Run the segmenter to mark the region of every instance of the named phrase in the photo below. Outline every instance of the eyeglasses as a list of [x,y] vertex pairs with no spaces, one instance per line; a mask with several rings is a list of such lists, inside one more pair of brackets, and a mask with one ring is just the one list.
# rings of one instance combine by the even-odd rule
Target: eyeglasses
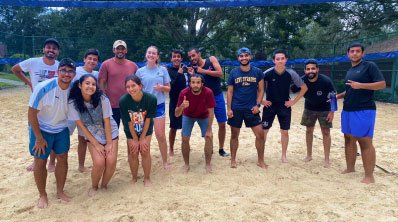
[[67,74],[68,75],[70,76],[75,74],[76,73],[75,70],[71,70],[61,69],[58,71],[63,75]]

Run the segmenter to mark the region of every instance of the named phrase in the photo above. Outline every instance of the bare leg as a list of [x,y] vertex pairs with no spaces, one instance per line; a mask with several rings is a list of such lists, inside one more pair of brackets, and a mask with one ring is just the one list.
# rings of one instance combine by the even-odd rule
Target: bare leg
[[78,170],[83,173],[88,171],[88,169],[84,166],[85,162],[87,147],[87,143],[84,137],[78,135],[78,159],[79,165]]
[[226,124],[225,122],[223,123],[218,123],[218,127],[219,127],[218,131],[219,147],[219,153],[221,156],[221,153],[223,157],[225,157],[229,156],[229,154],[225,152],[224,148],[226,133]]
[[265,169],[269,166],[264,162],[264,150],[265,148],[264,133],[261,125],[257,125],[257,126],[251,128],[256,138],[255,140],[255,144],[258,155],[258,160],[257,165],[262,168]]
[[164,169],[168,170],[169,168],[170,170],[170,166],[167,160],[167,143],[165,133],[165,119],[164,117],[162,118],[154,118],[154,121],[155,135],[157,139],[159,145],[159,149],[162,157],[163,165]]
[[26,170],[29,172],[33,172],[34,171],[35,163],[34,158],[33,161],[30,165],[29,164],[26,168]]
[[307,125],[306,130],[306,140],[307,152],[307,156],[304,158],[304,162],[308,162],[312,160],[312,151],[313,139],[313,135],[314,127],[308,127]]
[[281,137],[282,151],[282,155],[281,159],[282,163],[286,163],[288,162],[287,157],[287,150],[288,146],[289,138],[288,130],[281,130]]
[[356,138],[355,138],[350,134],[344,134],[345,144],[345,152],[346,162],[347,168],[342,172],[343,174],[348,173],[355,172],[355,166],[357,150],[356,142]]
[[55,170],[55,166],[56,168],[55,163],[56,155],[53,150],[52,150],[50,154],[50,160],[48,164],[48,172],[54,172]]
[[169,133],[169,154],[170,156],[174,156],[174,146],[176,135],[177,129],[170,128]]
[[68,154],[66,153],[64,154],[62,154],[56,155],[57,159],[57,163],[55,169],[55,173],[57,188],[57,198],[61,199],[63,201],[68,202],[72,199],[64,193],[64,188],[66,180],[68,168]]
[[118,139],[112,141],[112,150],[107,156],[105,160],[106,161],[105,166],[105,170],[103,173],[102,177],[101,188],[107,189],[107,186],[113,175],[115,171],[117,162],[118,146]]
[[[139,159],[138,157],[139,153],[137,152],[131,153],[128,146],[128,159],[131,172],[132,176],[132,183],[135,184],[137,182],[138,178],[138,171]],[[127,139],[130,140],[132,139]]]
[[184,161],[185,165],[184,166],[184,171],[187,172],[189,171],[189,161],[190,149],[190,145],[189,143],[190,137],[182,136],[182,148],[181,148]]
[[372,143],[372,139],[369,137],[362,137],[357,139],[360,145],[363,163],[365,172],[365,176],[361,182],[365,183],[366,184],[374,183],[375,181],[373,174],[375,166],[376,156],[375,149]]
[[236,158],[237,152],[239,145],[239,140],[240,128],[232,127],[231,125],[231,136],[230,141],[231,159],[231,168],[235,168],[237,167]]
[[[150,177],[151,167],[151,162],[150,147],[149,147],[147,152],[142,152],[141,150],[142,164],[142,165],[144,173],[144,186],[146,187],[150,186],[152,182],[151,181]],[[148,142],[149,145],[151,141],[151,136],[147,136],[146,139]]]
[[95,195],[97,191],[99,186],[99,182],[102,176],[105,169],[105,158],[99,153],[98,152],[91,143],[88,143],[88,148],[92,158],[93,166],[91,171],[91,175],[92,185],[88,192],[88,194],[90,197]]
[[47,160],[40,159],[36,158],[34,158],[34,176],[37,188],[40,196],[37,205],[37,207],[42,209],[43,208],[47,208],[48,206],[48,200],[46,190],[46,185],[47,173],[46,166]]
[[211,136],[207,137],[206,135],[205,138],[205,143],[204,150],[205,154],[206,170],[207,173],[211,173],[212,171],[211,164],[211,160],[213,152],[213,137]]
[[323,128],[321,127],[322,134],[323,138],[324,154],[324,167],[328,168],[329,166],[330,168],[330,157],[329,159],[330,154],[331,140],[330,129],[328,128]]

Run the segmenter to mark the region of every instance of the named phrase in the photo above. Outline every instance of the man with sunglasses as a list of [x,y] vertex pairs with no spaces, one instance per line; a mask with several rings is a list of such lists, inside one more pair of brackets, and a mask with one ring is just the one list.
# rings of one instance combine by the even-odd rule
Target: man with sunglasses
[[65,202],[69,202],[71,198],[64,193],[64,189],[68,168],[68,152],[70,145],[69,131],[67,122],[68,100],[70,89],[70,84],[76,74],[76,67],[74,62],[70,59],[62,59],[57,70],[58,77],[39,83],[35,88],[31,96],[29,102],[28,119],[31,127],[29,131],[29,150],[34,159],[35,166],[34,175],[35,180],[40,196],[37,205],[38,208],[45,208],[49,205],[46,190],[46,186],[47,172],[46,167],[47,159],[52,150],[56,155],[57,163],[55,169],[55,174],[57,190],[57,198]]
[[304,82],[307,86],[308,90],[304,96],[305,100],[304,112],[302,116],[301,125],[306,126],[306,133],[307,155],[303,161],[308,162],[312,160],[312,150],[314,126],[317,120],[319,121],[323,139],[324,153],[324,167],[330,167],[330,162],[329,158],[331,143],[330,128],[332,128],[332,123],[334,115],[330,108],[330,102],[328,102],[328,94],[336,91],[330,78],[322,74],[319,74],[318,62],[314,59],[309,59],[305,61],[305,66],[304,70],[305,74],[302,78]]

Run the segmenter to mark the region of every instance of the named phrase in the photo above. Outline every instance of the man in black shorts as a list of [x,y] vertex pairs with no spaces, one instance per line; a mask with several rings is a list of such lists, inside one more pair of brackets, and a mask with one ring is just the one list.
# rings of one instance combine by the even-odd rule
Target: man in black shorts
[[181,91],[187,87],[187,79],[188,77],[187,70],[182,63],[182,50],[172,50],[171,55],[171,60],[172,66],[168,68],[168,72],[171,80],[170,85],[171,83],[171,89],[169,93],[170,100],[169,107],[170,128],[169,135],[169,155],[174,157],[174,144],[176,136],[177,129],[182,129],[182,117],[175,117],[175,111],[177,104],[179,95]]
[[302,79],[309,89],[304,96],[305,98],[305,104],[304,111],[302,116],[301,125],[306,126],[306,135],[307,155],[303,161],[307,162],[312,160],[312,150],[314,126],[317,120],[319,121],[323,138],[324,154],[324,167],[330,167],[330,162],[329,158],[331,143],[330,128],[332,128],[332,123],[334,115],[330,108],[330,104],[328,101],[328,94],[335,91],[333,84],[330,78],[322,74],[319,74],[318,62],[314,59],[305,60],[305,67],[304,71],[306,75]]
[[[273,61],[275,66],[269,69],[264,72],[264,79],[266,83],[266,98],[263,102],[264,108],[262,117],[265,142],[269,130],[272,126],[275,116],[277,116],[280,124],[281,133],[282,155],[281,160],[283,163],[287,163],[287,156],[286,156],[289,138],[288,131],[290,129],[291,119],[291,107],[298,102],[301,97],[306,93],[307,87],[297,73],[292,69],[286,69],[287,56],[286,52],[282,50],[276,50],[273,54]],[[292,81],[297,87],[301,87],[298,95],[292,100],[290,100],[290,85]]]
[[231,71],[228,79],[227,106],[228,125],[231,127],[231,138],[230,142],[231,156],[231,168],[237,168],[236,155],[239,143],[238,139],[242,122],[245,121],[246,127],[250,127],[256,136],[255,143],[258,155],[258,160],[257,165],[262,168],[268,168],[264,161],[264,134],[261,126],[260,109],[259,111],[264,93],[264,83],[262,71],[259,69],[250,65],[251,55],[251,51],[247,48],[240,48],[237,52],[238,61],[240,62],[240,67],[236,68]]

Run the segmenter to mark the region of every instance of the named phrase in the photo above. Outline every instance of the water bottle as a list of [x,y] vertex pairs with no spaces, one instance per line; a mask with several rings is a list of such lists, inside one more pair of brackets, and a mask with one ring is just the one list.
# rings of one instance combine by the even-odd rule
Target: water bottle
[[337,92],[331,92],[328,95],[329,100],[330,98],[330,107],[331,107],[330,111],[334,112],[338,110],[337,100],[336,93]]

